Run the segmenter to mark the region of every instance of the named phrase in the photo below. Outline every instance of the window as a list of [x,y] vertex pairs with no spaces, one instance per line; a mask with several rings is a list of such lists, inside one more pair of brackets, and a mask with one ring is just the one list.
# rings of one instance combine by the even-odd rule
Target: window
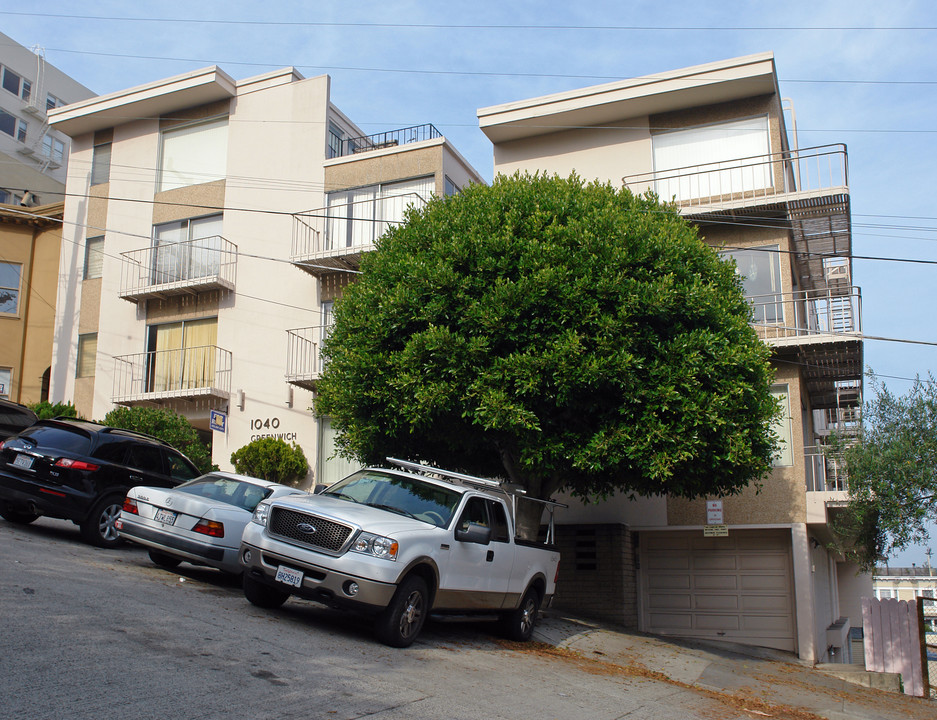
[[102,277],[104,250],[104,236],[86,238],[83,279],[92,279]]
[[327,158],[331,159],[342,155],[342,147],[344,134],[335,124],[329,123],[328,141]]
[[63,106],[65,103],[61,100],[48,92],[46,100],[46,110],[48,111],[53,109],[57,107]]
[[27,124],[26,122],[3,110],[0,110],[0,131],[24,143],[27,138]]
[[21,84],[22,80],[20,76],[8,68],[4,67],[2,77],[2,85],[4,89],[19,97],[21,90]]
[[215,378],[217,330],[217,317],[150,326],[148,339],[147,392],[158,392],[186,390],[213,387]]
[[0,367],[0,398],[6,399],[10,399],[12,387],[12,368],[4,367]]
[[132,443],[126,464],[131,468],[162,474],[164,472],[163,463],[163,457],[160,448],[154,445]]
[[770,148],[767,115],[743,120],[654,134],[652,140],[654,170],[658,178],[654,189],[663,200],[682,200],[772,188],[772,174],[769,159]]
[[504,506],[499,502],[491,500],[487,500],[492,529],[492,542],[501,542],[506,543],[510,541],[507,521]]
[[111,162],[111,152],[112,146],[110,142],[95,145],[93,149],[91,185],[103,184],[109,182],[109,174]]
[[43,155],[52,161],[61,165],[64,163],[65,147],[65,143],[47,134],[43,137],[42,141]]
[[402,221],[408,206],[422,207],[435,191],[435,179],[432,175],[420,178],[329,193],[327,214],[326,249],[360,247],[370,245],[387,230],[388,226]]
[[893,598],[897,598],[897,590],[894,588],[875,588],[874,590],[876,597],[881,600]]
[[210,182],[224,178],[226,174],[226,165],[228,126],[227,117],[207,122],[185,126],[164,131],[161,136],[160,165],[157,191],[161,192],[181,187]]
[[445,196],[448,196],[460,193],[461,189],[446,175],[444,178],[444,192]]
[[24,101],[29,101],[31,96],[31,82],[23,78],[22,84],[21,97]]
[[720,254],[725,258],[731,258],[735,261],[737,273],[742,276],[744,293],[753,307],[753,321],[756,325],[783,324],[784,320],[780,266],[780,253],[778,244],[743,250],[728,251]]
[[329,335],[334,324],[333,305],[333,301],[324,301],[320,303],[321,325],[319,331],[319,346],[318,361],[320,365],[319,370],[323,372],[325,368],[321,350],[325,341]]
[[168,223],[154,227],[155,270],[154,285],[214,276],[218,274],[221,262],[222,222],[222,214]]
[[18,313],[18,303],[20,295],[21,276],[22,268],[20,264],[4,262],[0,262],[0,314],[9,314],[14,315]]
[[779,400],[782,408],[782,416],[773,423],[772,429],[778,438],[778,448],[773,459],[773,466],[793,466],[792,439],[792,416],[791,416],[788,385],[776,385],[771,388],[771,393],[773,397]]
[[78,336],[78,354],[76,370],[76,377],[80,378],[87,377],[91,377],[95,376],[97,348],[97,333],[91,333]]
[[323,417],[318,420],[319,434],[319,449],[315,476],[317,484],[331,485],[348,476],[361,468],[360,464],[346,459],[338,455],[336,440],[338,431],[332,427],[331,418]]

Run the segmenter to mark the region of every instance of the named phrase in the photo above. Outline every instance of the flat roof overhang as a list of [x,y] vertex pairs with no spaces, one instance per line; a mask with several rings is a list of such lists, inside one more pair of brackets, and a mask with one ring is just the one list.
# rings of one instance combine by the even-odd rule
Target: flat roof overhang
[[697,107],[766,94],[779,94],[773,54],[768,52],[673,71],[620,81],[479,109],[477,113],[480,128],[494,144],[555,132],[563,129],[598,126],[631,118],[692,107]]
[[57,108],[49,112],[49,124],[73,138],[88,133],[109,128],[138,119],[160,117],[179,110],[234,97],[236,93],[236,82],[215,65],[184,74]]

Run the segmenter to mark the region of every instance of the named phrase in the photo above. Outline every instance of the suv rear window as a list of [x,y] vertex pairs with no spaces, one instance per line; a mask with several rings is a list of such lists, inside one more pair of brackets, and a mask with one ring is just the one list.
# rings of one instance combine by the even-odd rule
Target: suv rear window
[[23,432],[21,437],[28,438],[39,447],[52,447],[59,451],[63,451],[87,456],[91,443],[91,438],[82,431],[63,426],[43,425],[35,425]]

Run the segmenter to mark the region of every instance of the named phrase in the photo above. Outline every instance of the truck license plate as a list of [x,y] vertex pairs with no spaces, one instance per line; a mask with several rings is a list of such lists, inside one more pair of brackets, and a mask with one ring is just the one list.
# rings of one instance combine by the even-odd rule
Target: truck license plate
[[14,466],[25,469],[31,469],[33,464],[34,458],[30,456],[22,454],[18,454],[14,459],[13,464]]
[[162,509],[157,509],[154,518],[156,521],[166,525],[173,525],[177,517],[177,513],[175,512]]
[[280,565],[275,576],[276,581],[298,588],[302,586],[303,575],[302,572]]

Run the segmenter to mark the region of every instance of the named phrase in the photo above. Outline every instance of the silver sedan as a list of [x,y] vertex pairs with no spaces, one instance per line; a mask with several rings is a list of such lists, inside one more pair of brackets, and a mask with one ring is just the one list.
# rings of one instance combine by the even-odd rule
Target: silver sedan
[[269,481],[233,473],[216,471],[169,489],[143,486],[132,488],[128,493],[115,525],[121,537],[148,547],[150,559],[159,567],[173,568],[183,561],[213,567],[232,574],[241,574],[238,553],[242,532],[259,502],[287,495],[306,494],[302,490]]

